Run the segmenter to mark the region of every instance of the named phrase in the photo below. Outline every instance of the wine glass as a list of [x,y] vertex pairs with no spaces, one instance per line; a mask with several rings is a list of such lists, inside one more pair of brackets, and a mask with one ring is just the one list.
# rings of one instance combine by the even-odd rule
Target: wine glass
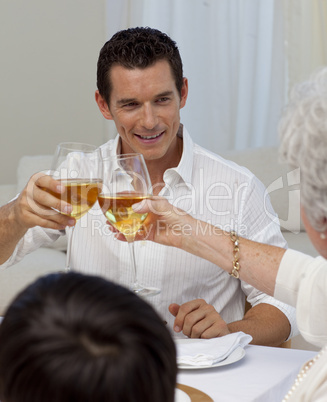
[[[72,211],[69,215],[77,220],[87,213],[94,205],[102,188],[102,159],[100,149],[93,145],[83,143],[71,142],[64,142],[57,145],[56,151],[54,156],[51,170],[51,174],[53,178],[61,182],[66,191],[60,194],[51,192],[55,197],[72,205]],[[66,272],[71,271],[71,253],[72,243],[75,225],[65,229],[68,236],[68,241],[66,261]]]
[[137,213],[132,209],[132,205],[150,197],[152,194],[150,177],[142,154],[126,154],[105,158],[103,161],[103,187],[98,199],[102,211],[109,222],[124,235],[127,241],[133,270],[133,282],[130,289],[140,296],[145,297],[155,295],[160,293],[160,289],[142,285],[138,282],[136,265],[135,260],[134,243],[135,237],[147,216],[147,213]]

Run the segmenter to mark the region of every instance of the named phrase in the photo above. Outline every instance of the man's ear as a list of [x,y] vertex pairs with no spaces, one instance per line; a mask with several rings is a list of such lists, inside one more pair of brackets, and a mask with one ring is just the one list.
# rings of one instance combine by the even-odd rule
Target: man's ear
[[181,90],[181,94],[180,109],[184,107],[185,106],[188,94],[188,81],[186,77],[184,77],[183,80],[183,85]]
[[113,120],[113,118],[111,114],[107,103],[103,97],[100,94],[98,90],[96,90],[95,95],[95,99],[98,106],[102,114],[105,118],[109,120]]

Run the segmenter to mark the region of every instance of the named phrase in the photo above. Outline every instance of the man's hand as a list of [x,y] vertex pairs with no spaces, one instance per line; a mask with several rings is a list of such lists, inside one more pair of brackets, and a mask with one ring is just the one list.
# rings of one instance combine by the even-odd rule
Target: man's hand
[[191,338],[199,338],[208,339],[226,335],[230,333],[226,323],[212,305],[207,304],[203,299],[196,299],[181,305],[175,304],[170,304],[169,309],[170,313],[176,317],[174,323],[174,332],[183,332],[183,334]]
[[40,226],[46,228],[57,229],[61,230],[68,226],[73,226],[75,223],[75,219],[63,214],[69,214],[72,209],[71,205],[64,201],[62,201],[50,193],[51,192],[59,195],[65,191],[64,187],[60,182],[55,180],[50,176],[43,173],[34,174],[13,204],[14,220],[21,226],[22,230],[26,230],[35,226]]
[[[3,264],[10,256],[13,252],[19,240],[24,236],[28,229],[37,226],[54,229],[61,230],[68,226],[73,226],[76,220],[67,215],[71,213],[72,208],[70,204],[59,199],[61,194],[66,190],[60,182],[43,173],[38,173],[33,175],[26,186],[16,199],[0,208],[0,264]],[[58,194],[58,198],[52,194]]]

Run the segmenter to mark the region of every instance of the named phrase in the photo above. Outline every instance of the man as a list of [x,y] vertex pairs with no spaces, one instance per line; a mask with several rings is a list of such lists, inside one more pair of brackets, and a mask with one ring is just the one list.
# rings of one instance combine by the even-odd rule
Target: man
[[[264,208],[264,187],[250,172],[207,151],[193,143],[185,128],[180,123],[180,109],[185,106],[188,94],[188,80],[183,76],[182,63],[177,46],[167,35],[149,28],[137,28],[118,32],[105,44],[100,53],[98,63],[96,101],[103,116],[107,119],[114,120],[119,136],[101,147],[104,157],[119,153],[141,152],[146,160],[155,195],[165,196],[172,203],[195,217],[226,229],[235,229],[245,238],[285,247],[286,243],[282,237],[277,223],[269,218]],[[296,327],[294,310],[244,283],[235,280],[214,264],[176,249],[167,248],[150,242],[139,242],[136,246],[136,259],[139,281],[160,288],[161,294],[148,299],[176,333],[183,332],[186,336],[207,338],[225,335],[230,332],[243,331],[252,335],[254,344],[278,345],[292,335]],[[8,234],[0,236],[0,262],[9,265],[26,252],[52,239],[60,233],[33,227],[38,226],[60,230],[75,223],[60,213],[49,219],[42,210],[37,212],[29,206],[32,200],[43,207],[69,212],[69,205],[60,202],[41,189],[45,187],[61,193],[61,187],[47,176],[34,176],[16,201],[1,209],[1,227]],[[131,267],[126,244],[116,241],[108,231],[104,217],[93,209],[76,226],[72,251],[72,266],[79,271],[99,274],[126,285],[131,284]],[[244,294],[253,306],[244,317]],[[183,317],[183,327],[174,325],[174,317]],[[271,205],[265,207],[274,215]]]

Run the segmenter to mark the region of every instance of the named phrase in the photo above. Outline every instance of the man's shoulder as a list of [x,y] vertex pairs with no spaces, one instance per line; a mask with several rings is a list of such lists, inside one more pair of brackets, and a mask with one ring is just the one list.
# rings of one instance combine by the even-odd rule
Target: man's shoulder
[[245,167],[238,164],[237,163],[209,150],[199,145],[194,143],[193,152],[194,156],[193,161],[196,167],[206,167],[209,169],[213,169],[219,172],[224,171],[225,173],[228,172],[229,174],[233,173],[236,175],[244,176],[244,179],[250,180],[254,178],[255,176],[250,170]]

